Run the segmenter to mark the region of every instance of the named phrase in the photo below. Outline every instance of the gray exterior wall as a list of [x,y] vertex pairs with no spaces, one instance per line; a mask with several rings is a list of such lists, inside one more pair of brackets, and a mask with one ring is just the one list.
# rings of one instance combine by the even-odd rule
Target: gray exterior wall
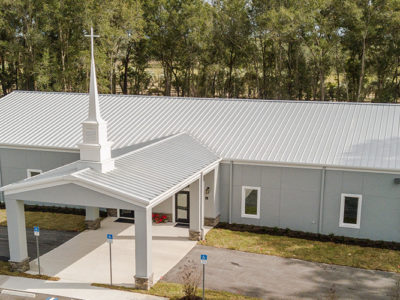
[[[272,227],[287,228],[309,232],[317,233],[319,229],[322,169],[314,169],[233,164],[232,213],[231,223],[238,223]],[[400,175],[376,173],[347,171],[326,170],[323,208],[322,213],[322,233],[377,240],[395,241],[400,242],[400,185],[395,185],[393,180]],[[341,193],[362,194],[361,222],[360,229],[346,228],[339,227]],[[260,204],[260,219],[241,218],[242,186],[247,186],[261,187]],[[220,165],[220,189],[221,221],[228,221],[229,193],[229,163]]]
[[[400,242],[400,185],[394,184],[394,178],[400,177],[400,175],[388,174],[357,172],[348,172],[327,170],[326,175],[325,194],[323,216],[322,232],[327,234],[332,233],[336,235],[341,235],[359,238],[366,238],[376,240],[383,240]],[[339,227],[339,223],[340,197],[341,193],[362,194],[361,220],[360,229],[345,228]]]
[[[41,170],[44,172],[61,166],[79,160],[79,153],[58,152],[52,151],[30,150],[0,148],[0,185],[2,186],[22,180],[27,178],[27,169],[36,169]],[[2,196],[0,196],[0,201],[3,201]],[[43,203],[34,203],[37,204],[45,204]]]
[[64,165],[80,159],[79,158],[79,153],[56,152],[48,151],[14,149],[13,149],[0,148],[0,161],[1,171],[2,185],[6,185],[27,178],[27,169],[38,169],[44,172]]

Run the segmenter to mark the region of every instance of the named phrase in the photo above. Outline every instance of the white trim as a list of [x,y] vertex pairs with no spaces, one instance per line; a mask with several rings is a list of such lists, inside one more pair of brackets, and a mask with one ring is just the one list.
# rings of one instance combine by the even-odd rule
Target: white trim
[[140,207],[145,207],[150,203],[147,200],[127,194],[127,193],[108,187],[96,182],[78,177],[76,177],[72,174],[73,175],[66,175],[55,177],[40,179],[30,182],[29,181],[25,183],[23,182],[19,184],[11,184],[5,187],[8,189],[0,188],[0,191],[3,191],[5,195],[11,195],[19,193],[51,187],[70,183],[75,184],[106,195]]
[[172,197],[171,195],[172,201],[171,200],[172,204],[172,223],[175,223],[176,222],[175,207],[175,200],[176,202],[175,195],[176,195],[175,193]]
[[[340,212],[339,227],[360,229],[360,226],[361,217],[362,199],[362,195],[358,194],[348,194],[342,193],[341,196]],[[357,215],[357,224],[345,223],[343,221],[344,218],[345,198],[348,197],[358,198]]]
[[38,169],[27,169],[27,178],[29,178],[34,177],[31,175],[31,171],[32,172],[40,173],[38,175],[42,173],[43,173],[43,171]]
[[164,201],[170,196],[175,195],[175,194],[189,185],[200,178],[203,173],[213,169],[217,166],[219,165],[220,159],[218,159],[218,160],[213,163],[212,163],[196,173],[187,178],[168,190],[151,200],[150,203],[149,207],[153,207],[160,203]]
[[400,175],[400,170],[398,169],[371,168],[365,167],[353,167],[347,166],[319,164],[303,163],[281,162],[276,162],[255,160],[235,159],[231,159],[223,158],[221,161],[222,164],[230,164],[231,161],[233,164],[242,165],[269,166],[274,167],[298,168],[315,169],[319,170],[325,168],[326,170],[345,171],[376,173],[385,173],[389,174]]
[[[241,211],[241,217],[244,218],[254,218],[259,219],[260,217],[260,199],[261,189],[260,187],[246,186],[242,186],[242,192]],[[245,211],[245,193],[246,189],[258,190],[257,191],[257,214],[255,215],[246,214]]]

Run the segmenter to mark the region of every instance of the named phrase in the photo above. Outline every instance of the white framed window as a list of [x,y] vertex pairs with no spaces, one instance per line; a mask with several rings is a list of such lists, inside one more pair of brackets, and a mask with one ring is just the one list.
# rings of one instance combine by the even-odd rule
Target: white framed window
[[362,200],[362,195],[356,194],[341,194],[340,217],[339,227],[354,228],[359,229],[360,227],[361,212]]
[[260,187],[243,186],[242,189],[242,194],[241,213],[241,217],[248,218],[260,218],[260,194],[261,190]]
[[27,169],[27,178],[28,178],[38,175],[42,173],[42,170],[34,169]]

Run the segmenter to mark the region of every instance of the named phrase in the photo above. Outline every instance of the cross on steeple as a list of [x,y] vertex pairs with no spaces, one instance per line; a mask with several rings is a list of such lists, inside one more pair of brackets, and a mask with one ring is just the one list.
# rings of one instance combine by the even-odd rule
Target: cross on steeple
[[90,37],[91,41],[91,57],[94,57],[94,39],[92,38],[97,37],[101,37],[98,35],[94,35],[93,32],[93,27],[91,27],[91,30],[90,35],[85,35],[85,37]]
[[94,35],[93,32],[93,27],[91,27],[90,35],[85,35],[85,37],[90,37],[91,41],[91,62],[90,77],[89,100],[89,113],[88,120],[95,121],[101,121],[101,120],[98,97],[97,83],[95,66],[94,51],[94,37],[99,37],[99,35]]

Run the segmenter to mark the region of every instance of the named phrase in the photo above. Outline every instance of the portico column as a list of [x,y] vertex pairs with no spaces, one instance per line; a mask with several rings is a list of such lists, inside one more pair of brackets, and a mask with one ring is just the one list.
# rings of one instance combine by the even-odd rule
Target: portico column
[[95,230],[99,228],[100,228],[100,221],[99,208],[97,207],[86,207],[85,220],[86,228],[88,229]]
[[29,270],[29,259],[27,249],[27,244],[25,222],[24,206],[24,202],[20,200],[14,200],[5,198],[6,207],[8,236],[9,244],[10,258],[9,262],[11,266],[12,270],[17,271],[23,272]]
[[204,213],[203,190],[203,175],[199,179],[194,182],[189,186],[190,194],[190,205],[189,236],[189,240],[200,240],[204,237],[203,230]]
[[139,209],[135,209],[135,265],[136,269],[135,280],[135,288],[147,290],[153,285],[152,256],[152,208],[141,208]]

